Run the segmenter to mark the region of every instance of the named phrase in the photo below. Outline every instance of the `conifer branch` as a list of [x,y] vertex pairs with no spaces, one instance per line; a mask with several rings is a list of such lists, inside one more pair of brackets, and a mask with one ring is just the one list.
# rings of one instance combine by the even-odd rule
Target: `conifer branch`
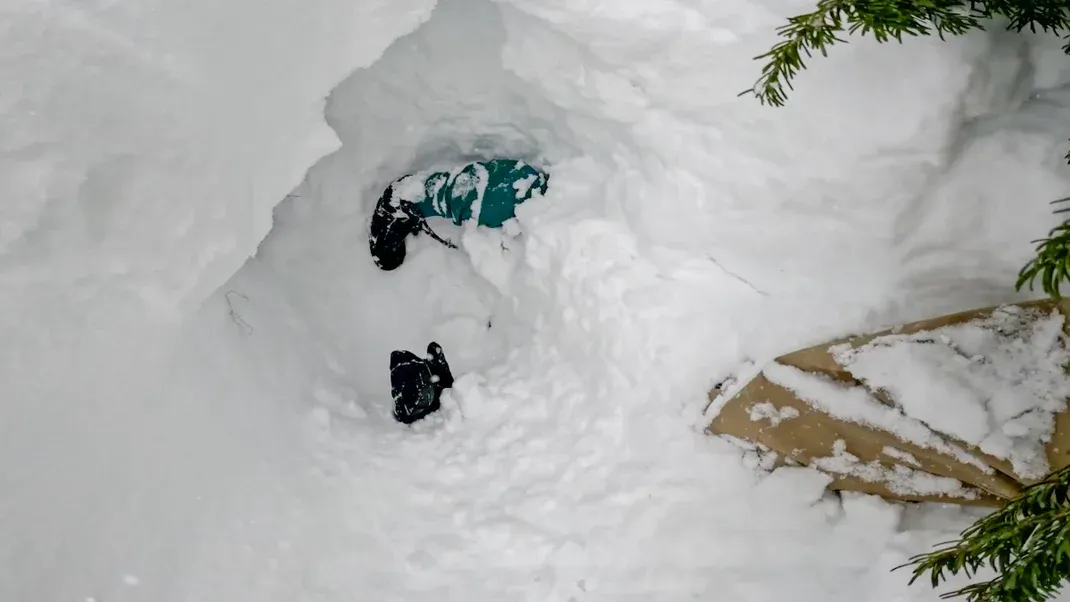
[[908,563],[895,568],[914,567],[911,584],[927,573],[934,589],[944,580],[945,576],[963,574],[971,578],[983,567],[992,568],[998,576],[990,580],[972,584],[942,595],[944,599],[964,597],[967,602],[1042,602],[1054,596],[1070,576],[1070,467],[1066,467],[1024,490],[1020,496],[992,514],[976,522],[962,533],[959,541],[945,544],[933,552],[915,556]]
[[[1070,221],[1066,221],[1053,228],[1046,238],[1033,241],[1036,245],[1036,256],[1021,269],[1014,287],[1019,291],[1028,284],[1029,291],[1033,291],[1035,280],[1040,279],[1042,290],[1051,297],[1057,299],[1061,298],[1061,285],[1064,280],[1070,280]],[[1070,212],[1070,206],[1055,211],[1056,214]],[[1070,198],[1065,198],[1052,201],[1053,204],[1068,202]]]
[[[765,62],[761,75],[752,88],[744,91],[739,95],[753,94],[762,104],[784,106],[795,75],[806,67],[804,57],[811,58],[816,51],[827,57],[829,47],[846,41],[840,37],[842,33],[871,35],[880,43],[892,40],[902,43],[904,36],[914,37],[934,34],[940,37],[961,35],[973,30],[984,30],[984,22],[996,17],[1007,18],[1007,29],[1052,32],[1063,34],[1070,30],[1070,17],[1067,0],[819,0],[815,11],[789,18],[787,23],[776,30],[782,40],[769,51],[754,58]],[[1070,55],[1070,38],[1063,50]]]

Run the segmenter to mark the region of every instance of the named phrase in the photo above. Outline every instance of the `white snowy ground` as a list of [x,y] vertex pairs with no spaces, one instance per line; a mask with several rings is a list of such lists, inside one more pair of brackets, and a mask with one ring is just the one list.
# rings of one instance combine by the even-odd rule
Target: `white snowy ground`
[[[0,411],[0,599],[48,602],[626,600],[851,601],[936,600],[938,594],[888,569],[966,526],[971,517],[957,508],[901,507],[873,499],[823,497],[824,478],[802,468],[761,476],[731,444],[700,434],[708,386],[781,353],[848,332],[1017,298],[1010,286],[1034,239],[1055,222],[1045,201],[1066,194],[1065,141],[1070,135],[1070,70],[1056,40],[991,34],[882,47],[858,41],[811,65],[786,109],[770,109],[736,93],[752,84],[776,26],[810,2],[459,0],[350,3],[157,0],[148,4],[11,5],[3,65],[15,100],[4,107],[6,200],[0,233],[5,340]],[[365,220],[383,186],[398,174],[434,163],[498,154],[523,156],[553,171],[549,196],[520,210],[518,238],[434,226],[466,246],[460,253],[417,239],[402,270],[381,274],[368,258]],[[410,430],[389,420],[387,358],[393,348],[421,350],[432,338],[443,345],[459,379],[441,414]],[[267,229],[266,213],[314,159],[333,147],[316,120],[316,97],[356,65],[327,101],[326,119],[342,141],[276,209],[273,228],[252,259],[192,312],[250,254]]]

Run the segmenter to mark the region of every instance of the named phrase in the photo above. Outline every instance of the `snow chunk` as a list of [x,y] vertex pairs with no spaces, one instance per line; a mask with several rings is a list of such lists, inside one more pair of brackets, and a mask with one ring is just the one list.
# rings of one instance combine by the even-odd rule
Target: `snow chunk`
[[476,197],[471,206],[471,218],[474,222],[478,222],[481,214],[482,204],[487,186],[489,182],[489,173],[482,164],[474,163],[474,173],[464,172],[454,176],[455,181],[453,191],[453,198],[465,198],[471,191],[476,191]]
[[960,447],[947,442],[920,420],[906,415],[899,409],[883,404],[862,387],[849,387],[836,382],[829,378],[809,373],[794,367],[773,362],[763,370],[763,374],[772,382],[793,391],[800,399],[836,418],[885,430],[905,441],[955,457],[958,461],[972,465],[990,475],[994,470],[980,459]]
[[462,248],[468,253],[474,269],[501,294],[508,294],[515,269],[520,257],[519,245],[514,238],[504,231],[496,229],[468,227],[463,230],[461,241]]
[[1050,472],[1043,445],[1051,440],[1055,414],[1065,409],[1070,383],[1065,367],[1070,360],[1063,317],[1057,311],[1042,317],[1039,311],[1010,306],[995,311],[990,317],[910,335],[884,335],[857,349],[841,344],[829,349],[837,361],[872,389],[887,391],[907,414],[936,430],[954,436],[996,457],[1010,461],[1017,473],[1027,478],[1039,478]]
[[78,307],[28,316],[47,325],[58,315],[84,315],[87,300],[109,308],[128,299],[132,308],[114,320],[122,324],[139,324],[138,309],[161,319],[194,309],[244,263],[272,226],[272,208],[301,182],[309,166],[339,147],[340,140],[323,118],[324,98],[351,71],[372,65],[396,39],[413,31],[431,15],[435,0],[348,2],[341,0],[293,2],[148,0],[144,2],[6,3],[0,55],[7,72],[0,89],[0,127],[5,133],[2,168],[5,204],[0,211],[0,249],[7,266],[24,266],[18,276],[4,278],[5,314],[55,301]]
[[403,177],[394,182],[393,187],[393,195],[395,199],[416,203],[423,201],[427,193],[425,186],[425,180],[423,176],[419,174],[411,174]]
[[515,191],[515,199],[522,199],[527,195],[534,183],[538,181],[539,177],[535,175],[532,175],[525,178],[515,181],[512,186]]
[[920,464],[914,455],[899,449],[889,446],[883,446],[882,453],[896,460],[920,467]]
[[891,492],[901,495],[953,495],[970,499],[977,499],[977,490],[965,489],[961,481],[952,478],[939,476],[898,465],[887,467],[876,461],[862,464],[859,458],[846,451],[846,442],[841,439],[834,443],[832,456],[824,458],[816,458],[811,462],[814,467],[829,473],[855,477],[867,482],[884,484]]
[[776,426],[785,419],[797,418],[800,414],[796,408],[790,406],[778,409],[771,402],[755,403],[750,409],[749,413],[751,421],[768,420],[771,426]]

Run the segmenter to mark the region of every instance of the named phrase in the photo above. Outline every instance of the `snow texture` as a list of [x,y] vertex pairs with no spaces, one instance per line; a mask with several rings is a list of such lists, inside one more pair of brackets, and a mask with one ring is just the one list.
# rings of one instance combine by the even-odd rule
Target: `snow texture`
[[513,183],[513,187],[515,191],[515,199],[522,199],[526,197],[534,184],[539,180],[539,176],[531,175],[526,178],[520,179]]
[[801,399],[820,411],[839,419],[886,431],[906,442],[952,456],[959,462],[970,464],[988,473],[994,470],[984,461],[960,447],[948,442],[922,421],[908,415],[901,409],[884,404],[863,387],[844,384],[823,375],[813,374],[795,367],[773,362],[764,368],[763,374],[769,381],[788,389]]
[[786,407],[778,409],[771,403],[765,402],[752,405],[749,414],[752,421],[766,420],[774,427],[784,420],[798,417],[800,414],[796,408],[790,407]]
[[846,451],[846,442],[841,439],[833,443],[832,456],[815,458],[811,461],[813,466],[829,473],[855,477],[867,482],[884,484],[891,492],[902,495],[953,495],[968,499],[975,499],[978,495],[976,490],[964,488],[963,483],[956,479],[934,475],[897,464],[889,467],[876,460],[863,464],[858,457]]
[[[810,64],[787,107],[773,110],[737,93],[753,84],[777,26],[812,4],[806,1],[591,0],[235,0],[13,1],[2,13],[0,276],[0,600],[135,602],[694,600],[936,601],[939,593],[887,570],[959,531],[977,515],[963,509],[906,508],[869,497],[826,495],[827,475],[797,466],[762,475],[731,443],[703,434],[707,389],[753,364],[844,333],[1022,297],[1009,288],[1034,239],[1057,221],[1046,201],[1066,194],[1070,72],[1057,38],[991,31],[948,40],[914,39],[885,47],[859,39]],[[417,236],[402,269],[380,273],[367,255],[367,218],[386,185],[400,175],[495,156],[520,157],[552,173],[548,195],[518,208],[516,224],[497,232],[433,224],[463,245],[457,252]],[[431,339],[442,343],[457,379],[439,414],[409,429],[391,421],[387,366],[391,349],[422,350]]]
[[[428,192],[426,186],[426,177],[431,171],[414,174],[408,174],[393,183],[393,194],[402,200],[412,202],[420,202],[425,198]],[[446,180],[435,180],[436,187],[432,189],[436,194],[446,183]]]
[[1066,372],[1070,359],[1063,317],[1058,311],[1045,314],[1039,310],[1007,306],[997,310],[988,318],[907,335],[885,335],[853,350],[848,344],[829,349],[836,360],[871,389],[887,391],[906,415],[920,420],[938,432],[949,434],[994,456],[1009,460],[1018,474],[1029,479],[1039,479],[1051,471],[1043,448],[1052,438],[1055,414],[1065,410],[1070,392],[1070,375]]
[[920,467],[920,464],[913,454],[886,445],[882,450],[884,454],[895,460],[913,465],[914,466]]

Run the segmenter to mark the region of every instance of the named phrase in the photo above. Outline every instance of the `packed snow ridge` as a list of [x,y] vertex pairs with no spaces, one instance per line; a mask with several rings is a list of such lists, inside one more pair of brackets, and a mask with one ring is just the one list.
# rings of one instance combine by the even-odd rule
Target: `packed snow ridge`
[[[958,509],[897,506],[871,498],[825,496],[826,477],[808,469],[783,469],[765,477],[728,442],[700,434],[706,389],[727,376],[743,377],[775,355],[852,331],[1017,299],[1009,287],[1033,240],[1055,222],[1046,201],[1064,195],[1070,74],[1056,38],[989,33],[884,47],[858,40],[811,64],[787,107],[773,110],[737,93],[752,84],[777,26],[807,2],[393,0],[56,2],[5,5],[0,110],[4,133],[0,222],[0,599],[47,601],[624,600],[936,600],[934,593],[887,569],[961,529],[971,517]],[[521,207],[516,222],[500,232],[441,227],[462,249],[415,240],[402,271],[379,273],[367,253],[366,219],[384,185],[405,172],[498,155],[522,158],[553,172],[549,195]],[[411,429],[390,420],[386,364],[391,349],[422,349],[430,339],[442,343],[458,379],[441,412]]]

